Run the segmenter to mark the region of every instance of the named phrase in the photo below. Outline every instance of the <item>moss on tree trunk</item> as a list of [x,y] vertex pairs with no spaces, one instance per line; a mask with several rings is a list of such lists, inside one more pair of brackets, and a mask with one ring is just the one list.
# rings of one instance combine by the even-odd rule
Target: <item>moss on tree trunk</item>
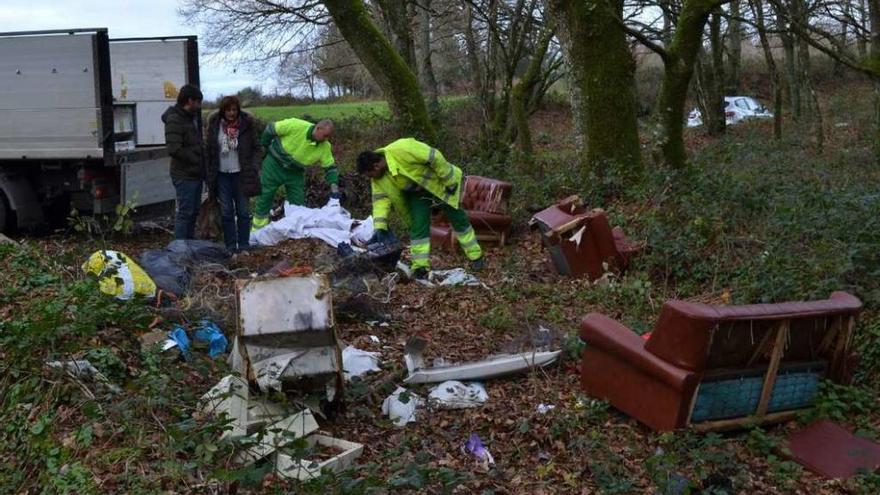
[[635,63],[627,45],[624,31],[616,19],[622,14],[622,2],[618,0],[552,0],[547,3],[559,28],[564,31],[563,40],[570,65],[572,83],[577,86],[584,102],[578,110],[585,129],[585,141],[580,151],[581,166],[591,167],[596,176],[613,183],[607,193],[615,194],[620,187],[638,180],[643,170],[638,136],[636,101],[634,91],[634,75]]
[[387,100],[392,114],[403,132],[432,143],[436,141],[436,132],[429,118],[428,111],[415,74],[373,22],[362,0],[324,0],[324,4],[339,30],[381,89]]

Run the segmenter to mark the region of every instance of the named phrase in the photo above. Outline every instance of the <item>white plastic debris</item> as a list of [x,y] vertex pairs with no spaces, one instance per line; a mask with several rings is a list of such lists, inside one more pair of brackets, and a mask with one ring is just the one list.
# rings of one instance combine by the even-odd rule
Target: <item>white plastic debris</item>
[[70,360],[66,361],[56,361],[46,362],[47,368],[62,370],[70,376],[76,378],[89,378],[106,387],[111,391],[118,393],[121,389],[109,380],[105,375],[96,368],[87,360]]
[[416,281],[424,286],[429,287],[456,286],[486,286],[479,281],[476,276],[467,272],[462,268],[454,268],[456,269],[431,271],[428,275],[427,279]]
[[330,200],[323,208],[311,208],[285,203],[283,218],[251,233],[250,240],[251,244],[269,246],[277,244],[287,239],[316,238],[325,242],[334,248],[343,242],[354,244],[363,244],[372,237],[374,231],[371,217],[359,222],[352,219],[350,213],[341,206],[339,200]]
[[380,339],[376,336],[374,335],[370,335],[369,337],[372,343],[379,344],[381,343]]
[[423,403],[423,399],[417,395],[410,393],[402,387],[398,387],[393,393],[383,401],[382,408],[382,413],[387,416],[398,426],[402,427],[408,423],[416,421],[416,411]]
[[379,365],[379,353],[364,351],[348,345],[342,352],[342,356],[344,377],[347,382],[354,377],[359,377],[373,371],[380,371]]
[[200,403],[200,409],[207,414],[220,416],[227,415],[231,420],[231,430],[224,430],[221,438],[246,436],[248,423],[249,392],[247,383],[242,378],[232,375],[228,375],[223,378],[202,397]]
[[551,404],[547,404],[541,403],[536,407],[536,411],[540,414],[545,414],[551,410],[555,409],[556,407],[555,405]]
[[479,383],[473,383],[465,384],[458,381],[450,380],[432,388],[428,397],[428,404],[432,407],[443,409],[458,409],[478,407],[488,400],[488,395],[483,385]]

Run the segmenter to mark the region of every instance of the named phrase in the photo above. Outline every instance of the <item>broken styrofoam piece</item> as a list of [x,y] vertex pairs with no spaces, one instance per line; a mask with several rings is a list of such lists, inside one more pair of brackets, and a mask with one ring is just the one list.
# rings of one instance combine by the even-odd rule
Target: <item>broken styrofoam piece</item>
[[482,466],[484,470],[491,466],[494,466],[495,462],[494,459],[489,450],[484,447],[479,437],[476,433],[472,433],[468,439],[462,444],[461,449],[462,453],[473,456],[478,463]]
[[278,453],[276,460],[276,472],[283,477],[304,481],[319,476],[323,470],[338,472],[350,467],[363,451],[363,444],[348,441],[320,434],[314,434],[305,438],[311,447],[318,445],[333,449],[341,452],[332,458],[322,461],[314,461],[306,459],[298,459],[286,454]]
[[[252,368],[258,384],[261,390],[266,391],[273,390],[282,391],[282,381],[295,379],[308,376],[325,375],[332,375],[337,373],[339,369],[336,346],[325,346],[323,347],[301,348],[283,348],[283,354],[252,362]],[[245,345],[252,360],[261,354],[251,345]]]
[[556,406],[552,404],[547,404],[541,403],[536,407],[536,411],[540,414],[545,414],[550,411],[556,408]]
[[417,280],[418,283],[427,287],[458,286],[482,286],[486,288],[474,275],[469,273],[462,268],[454,268],[456,269],[433,271],[429,272],[427,279],[421,279]]
[[484,387],[479,383],[473,383],[465,384],[458,381],[450,380],[443,383],[432,388],[429,394],[428,399],[429,406],[441,409],[458,409],[478,407],[488,400],[488,395]]
[[200,403],[200,409],[205,413],[220,416],[226,415],[232,420],[230,424],[232,428],[223,432],[221,439],[243,436],[247,434],[248,420],[249,392],[247,383],[242,378],[232,375],[228,375],[223,378],[202,397]]
[[404,383],[429,383],[442,382],[450,380],[469,381],[479,381],[524,372],[537,367],[542,367],[553,363],[561,353],[561,350],[541,352],[530,351],[517,354],[509,354],[494,356],[481,361],[471,362],[454,365],[435,366],[429,368],[424,365],[423,351],[427,346],[427,342],[423,339],[414,336],[407,343],[404,350],[404,358],[408,371],[408,376],[404,379]]
[[382,413],[387,416],[398,426],[402,427],[408,423],[416,421],[416,413],[417,409],[424,404],[423,399],[417,395],[409,392],[400,386],[393,393],[383,401],[382,408]]
[[345,380],[349,381],[354,377],[359,377],[374,371],[381,371],[379,365],[379,353],[364,351],[348,345],[342,352],[343,369]]
[[285,334],[325,330],[333,327],[332,298],[326,277],[319,275],[309,275],[249,281],[242,284],[239,290],[240,323],[241,335],[245,337],[260,335]]
[[307,409],[268,426],[261,432],[247,437],[248,448],[238,453],[236,457],[237,462],[243,464],[250,464],[266,457],[285,445],[298,438],[304,437],[318,430],[318,425],[311,412]]
[[376,336],[374,335],[370,335],[369,337],[372,343],[379,344],[381,343],[380,339]]

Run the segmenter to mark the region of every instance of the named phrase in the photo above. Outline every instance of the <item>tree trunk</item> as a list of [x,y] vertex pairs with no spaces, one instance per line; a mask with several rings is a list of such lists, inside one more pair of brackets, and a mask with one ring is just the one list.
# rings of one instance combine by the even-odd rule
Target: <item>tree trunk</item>
[[616,20],[622,15],[622,0],[597,0],[592,4],[576,0],[549,0],[546,5],[556,19],[556,24],[568,33],[563,37],[570,59],[572,84],[578,86],[584,99],[581,118],[586,126],[586,143],[580,150],[581,163],[588,166],[606,185],[606,194],[616,195],[621,187],[633,183],[640,179],[643,172],[636,116],[636,101],[633,89],[635,64],[626,41],[625,32]]
[[782,92],[782,82],[778,67],[775,60],[769,40],[767,36],[767,31],[764,19],[764,13],[762,0],[752,0],[752,7],[756,21],[756,27],[764,54],[766,63],[771,77],[774,107],[774,138],[778,140],[782,139],[782,107],[783,103]]
[[554,33],[549,29],[545,29],[540,36],[526,70],[519,82],[513,88],[511,98],[511,105],[514,122],[512,136],[508,136],[508,142],[515,138],[520,151],[530,156],[533,152],[529,122],[529,111],[528,104],[537,84],[539,84],[542,71],[542,64],[549,47],[550,42]]
[[412,2],[409,0],[377,0],[378,6],[387,25],[390,37],[397,51],[407,65],[414,73],[418,70],[416,60],[414,39],[412,34],[413,18]]
[[362,0],[325,0],[323,3],[341,33],[383,92],[392,114],[403,132],[432,143],[436,141],[436,133],[428,115],[428,111],[415,74],[374,24]]
[[743,40],[741,23],[738,18],[741,17],[741,0],[733,0],[730,4],[730,17],[727,36],[727,54],[728,54],[726,71],[726,93],[730,95],[735,95],[739,94],[740,88],[740,75],[742,44]]
[[656,162],[674,168],[682,168],[686,165],[687,157],[683,139],[684,116],[688,89],[693,73],[695,62],[702,43],[703,30],[710,13],[716,7],[718,2],[711,0],[685,0],[681,9],[673,38],[666,51],[664,62],[665,70],[658,97],[657,107],[655,111],[653,128],[654,156]]
[[723,134],[726,129],[726,122],[724,102],[724,62],[720,28],[721,16],[717,12],[712,15],[709,23],[710,31],[710,52],[706,53],[701,47],[697,65],[697,84],[699,89],[701,108],[707,134],[714,136]]
[[422,61],[420,73],[423,87],[427,97],[429,112],[433,119],[439,118],[440,110],[438,95],[438,86],[433,67],[432,60],[431,37],[431,0],[422,0],[421,10],[419,15],[420,21],[419,29]]
[[[870,19],[870,42],[869,55],[871,64],[875,67],[880,66],[880,0],[868,0],[868,15]],[[873,78],[875,93],[875,101],[874,103],[876,111],[875,120],[876,124],[875,135],[875,163],[880,166],[880,75],[875,75]]]
[[[867,37],[860,32],[857,35],[857,41],[858,51],[860,58],[864,58],[868,55],[867,42]],[[868,25],[868,16],[866,4],[866,0],[859,0],[858,11],[859,9],[859,19],[863,25]]]

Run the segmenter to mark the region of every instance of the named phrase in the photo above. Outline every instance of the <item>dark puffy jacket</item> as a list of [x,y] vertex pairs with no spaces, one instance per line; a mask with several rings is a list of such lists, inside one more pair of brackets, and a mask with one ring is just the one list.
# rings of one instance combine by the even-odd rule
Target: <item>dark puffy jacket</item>
[[168,108],[161,117],[165,127],[165,133],[166,147],[171,158],[170,174],[173,179],[186,180],[205,180],[205,165],[203,157],[203,144],[200,115],[191,114],[179,106],[175,105]]
[[[243,193],[247,196],[256,196],[260,194],[261,190],[259,174],[262,157],[262,149],[257,136],[255,121],[251,115],[241,111],[239,115],[240,122],[238,142],[238,148],[239,164],[241,169],[240,178],[240,183]],[[220,164],[219,139],[221,118],[219,112],[215,112],[209,117],[207,131],[207,171],[209,188],[215,185]]]

